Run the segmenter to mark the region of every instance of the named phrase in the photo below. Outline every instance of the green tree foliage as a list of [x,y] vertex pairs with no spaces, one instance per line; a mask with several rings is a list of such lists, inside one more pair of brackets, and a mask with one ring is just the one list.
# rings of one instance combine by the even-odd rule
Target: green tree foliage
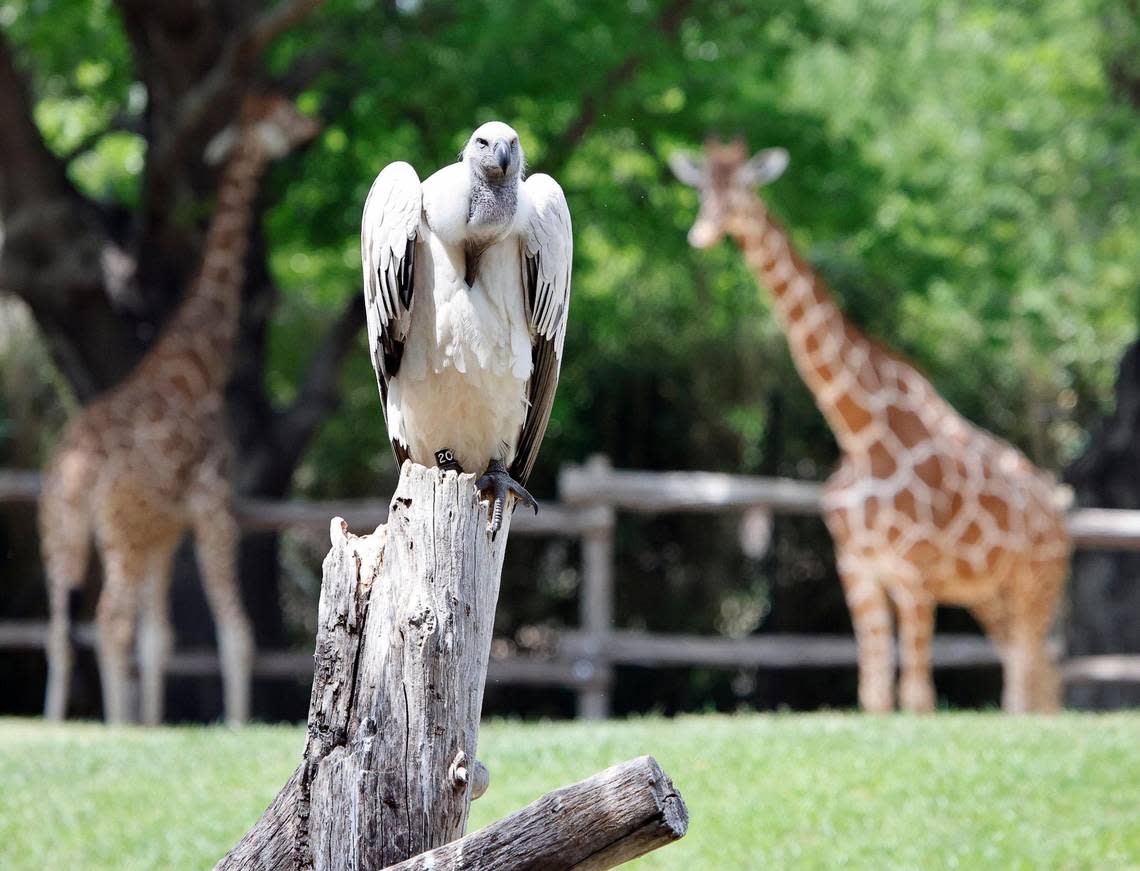
[[[1137,328],[1140,263],[1140,33],[1132,0],[1053,0],[1047,4],[990,0],[804,0],[754,3],[653,0],[441,3],[430,0],[334,0],[274,46],[270,65],[281,72],[308,61],[321,70],[301,100],[327,122],[320,142],[275,175],[267,228],[274,274],[285,292],[272,323],[270,388],[282,402],[292,397],[315,336],[359,289],[358,221],[368,185],[386,162],[408,159],[423,177],[452,159],[475,124],[495,116],[518,128],[532,169],[555,174],[567,192],[575,222],[574,295],[562,384],[536,478],[538,492],[551,493],[557,466],[603,450],[625,467],[737,469],[822,478],[835,456],[833,441],[793,369],[767,302],[731,246],[695,253],[684,240],[697,197],[670,178],[664,159],[676,148],[697,148],[708,131],[743,135],[754,148],[783,144],[792,154],[791,168],[764,194],[859,324],[915,360],[958,408],[1055,469],[1079,451],[1089,424],[1110,399],[1114,362]],[[114,6],[109,0],[3,0],[0,19],[33,77],[38,124],[57,153],[81,152],[69,169],[82,191],[131,207],[146,142],[134,132],[144,103]],[[627,619],[652,607],[663,571],[678,596],[666,624],[726,623],[746,632],[767,612],[754,604],[770,595],[766,571],[740,564],[726,523],[711,564],[693,565],[662,549],[663,542],[708,535],[685,524],[626,535],[622,613]],[[314,495],[375,493],[377,477],[394,475],[362,340],[342,372],[343,405],[325,425],[294,479],[297,490]]]
[[[374,174],[391,159],[409,159],[423,175],[453,159],[469,128],[486,117],[500,117],[520,128],[532,168],[557,174],[567,190],[576,220],[575,296],[567,365],[546,459],[570,459],[603,447],[646,465],[759,467],[767,397],[777,388],[803,404],[766,303],[729,246],[705,255],[686,248],[683,235],[696,199],[669,178],[662,159],[676,147],[697,147],[707,130],[743,134],[754,147],[779,143],[792,151],[793,167],[767,195],[860,323],[917,359],[947,395],[975,417],[1053,462],[1073,454],[1079,434],[1073,410],[1106,399],[1116,355],[1134,330],[1140,255],[1140,137],[1134,108],[1112,90],[1114,67],[1135,57],[1136,27],[1127,4],[1075,0],[1046,4],[942,2],[807,2],[753,6],[692,3],[399,3],[335,0],[275,47],[275,67],[312,53],[328,66],[302,101],[328,121],[322,141],[275,183],[283,193],[270,218],[273,266],[288,295],[275,321],[273,387],[284,399],[293,390],[313,327],[358,289],[357,235],[360,205]],[[70,170],[83,191],[131,206],[144,142],[131,128],[144,103],[113,5],[107,0],[7,0],[0,17],[35,78],[37,122],[57,152],[83,151]],[[348,401],[341,421],[331,421],[305,480],[317,486],[331,468],[354,464],[365,432],[379,469],[387,462],[375,424],[375,395],[362,354],[344,375]],[[604,418],[646,418],[653,428],[630,432]],[[1047,441],[1035,440],[1043,414],[1051,424]]]
[[[292,181],[271,225],[281,280],[295,291],[278,321],[281,390],[290,389],[290,355],[317,316],[357,289],[356,235],[359,206],[371,178],[390,159],[410,159],[423,175],[453,158],[471,125],[495,115],[519,127],[533,168],[556,174],[567,190],[576,221],[575,299],[563,384],[544,457],[545,469],[602,448],[629,465],[760,469],[771,394],[786,393],[787,462],[809,458],[821,473],[831,454],[824,430],[792,370],[766,302],[730,246],[707,254],[690,251],[682,235],[695,210],[695,196],[674,183],[663,166],[670,150],[698,145],[708,129],[743,134],[754,147],[781,143],[793,153],[792,168],[767,195],[860,323],[922,364],[945,394],[974,419],[1016,440],[1046,465],[1057,465],[1079,449],[1086,415],[1106,400],[1117,355],[1135,330],[1140,251],[1140,139],[1135,110],[1113,92],[1111,65],[1128,50],[1114,24],[1125,10],[1081,0],[1051,4],[881,2],[776,4],[745,11],[731,4],[463,4],[459,10],[425,4],[403,14],[339,3],[283,54],[327,38],[347,55],[311,97],[331,110],[327,135]],[[327,428],[306,479],[317,482],[375,426],[375,397],[362,354],[349,371],[344,424]],[[389,462],[377,437],[374,456],[380,469]]]

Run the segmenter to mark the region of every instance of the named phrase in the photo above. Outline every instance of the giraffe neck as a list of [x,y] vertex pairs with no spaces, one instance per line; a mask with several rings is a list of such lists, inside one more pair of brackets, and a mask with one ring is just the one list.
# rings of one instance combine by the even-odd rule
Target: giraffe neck
[[870,425],[876,405],[870,400],[877,384],[870,358],[873,350],[869,342],[843,315],[826,284],[796,250],[783,226],[771,216],[759,197],[751,194],[741,232],[734,234],[757,281],[772,293],[777,314],[786,336],[794,363],[843,449],[851,453],[861,446],[860,434]]
[[193,355],[205,377],[199,383],[202,392],[223,391],[230,377],[241,308],[241,293],[246,273],[245,264],[258,181],[266,163],[263,152],[242,139],[226,165],[219,184],[216,204],[204,244],[202,263],[183,301],[172,317],[154,351],[155,356],[175,357],[188,354]]

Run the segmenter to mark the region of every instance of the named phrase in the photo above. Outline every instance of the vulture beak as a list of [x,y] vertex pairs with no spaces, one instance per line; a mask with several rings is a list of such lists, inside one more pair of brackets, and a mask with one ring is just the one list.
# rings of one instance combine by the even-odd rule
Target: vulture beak
[[509,144],[504,139],[498,139],[494,145],[494,154],[500,169],[504,174],[507,170],[511,161],[511,150]]

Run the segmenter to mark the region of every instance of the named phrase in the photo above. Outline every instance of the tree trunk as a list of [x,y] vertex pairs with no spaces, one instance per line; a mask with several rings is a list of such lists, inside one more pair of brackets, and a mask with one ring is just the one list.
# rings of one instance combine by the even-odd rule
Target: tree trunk
[[[0,33],[0,220],[6,236],[0,250],[0,290],[17,295],[29,305],[57,365],[82,403],[117,385],[132,370],[182,298],[200,263],[204,221],[215,194],[217,169],[204,162],[205,144],[233,121],[243,93],[267,85],[259,57],[271,40],[321,4],[321,0],[167,2],[117,0],[118,13],[131,48],[135,71],[147,94],[144,116],[135,120],[148,145],[138,206],[88,201],[68,180],[67,161],[48,149],[33,119],[34,100],[23,74],[29,60]],[[268,272],[265,243],[257,217],[249,244],[235,367],[226,401],[238,456],[235,490],[243,497],[280,498],[287,495],[293,471],[317,426],[336,404],[338,366],[364,319],[363,305],[354,299],[314,355],[292,407],[276,409],[266,389],[267,333],[279,293]],[[242,543],[241,579],[259,647],[280,647],[287,642],[280,605],[277,535],[263,535]],[[175,632],[180,646],[199,646],[214,635],[193,560],[185,548],[179,557],[173,590]],[[171,712],[176,716],[209,720],[219,708],[217,682],[210,680],[181,696],[188,706]],[[271,705],[258,707],[258,714],[273,718],[296,716],[295,697],[275,693]]]
[[332,523],[332,549],[325,561],[307,745],[301,766],[260,821],[217,867],[221,868],[382,868],[460,837],[466,825],[483,693],[509,518],[494,542],[486,531],[487,517],[474,488],[474,478],[408,463],[404,465],[387,524],[368,537],[351,536],[339,518]]
[[482,702],[510,514],[495,541],[487,533],[487,512],[474,488],[474,477],[406,462],[385,523],[369,536],[353,536],[339,517],[331,523],[332,548],[324,563],[307,740],[302,761],[260,820],[216,866],[215,871],[300,869],[369,871],[398,865],[407,869],[452,868],[606,869],[682,837],[687,827],[687,810],[671,782],[649,756],[631,760],[580,783],[548,794],[523,810],[461,841],[471,799],[486,789],[487,773],[475,759]]
[[[1140,612],[1140,554],[1134,552],[1078,551],[1074,554],[1066,627],[1067,651],[1071,655],[1127,653],[1140,653],[1140,621],[1134,616]],[[1077,505],[1123,509],[1140,509],[1140,340],[1125,350],[1118,371],[1115,412],[1094,437],[1085,453],[1068,468],[1065,478],[1074,487]],[[1119,708],[1140,705],[1140,684],[1098,682],[1072,684],[1067,690],[1066,705],[1082,708]]]

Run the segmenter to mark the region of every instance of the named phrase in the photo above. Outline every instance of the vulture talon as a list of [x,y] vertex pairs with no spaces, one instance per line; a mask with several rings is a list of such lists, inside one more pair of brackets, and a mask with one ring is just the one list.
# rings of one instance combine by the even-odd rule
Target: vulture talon
[[525,488],[511,477],[501,461],[495,460],[490,465],[484,475],[475,482],[476,489],[491,501],[488,528],[493,541],[502,525],[502,518],[509,496],[513,495],[517,500],[533,508],[536,515],[538,511],[538,503]]

